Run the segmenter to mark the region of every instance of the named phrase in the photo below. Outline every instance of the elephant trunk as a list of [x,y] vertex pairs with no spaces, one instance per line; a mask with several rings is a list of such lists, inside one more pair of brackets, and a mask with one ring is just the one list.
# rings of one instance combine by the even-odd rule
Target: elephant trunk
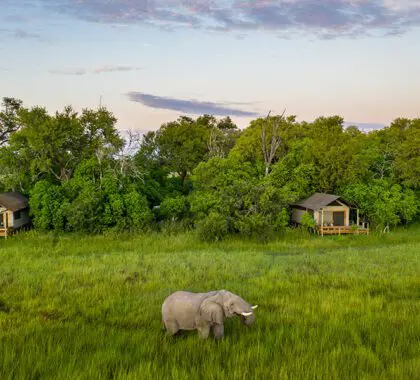
[[246,317],[242,315],[240,315],[241,322],[245,325],[248,326],[252,325],[255,321],[255,314],[251,314],[253,315]]
[[251,310],[247,312],[242,312],[240,315],[241,320],[243,324],[248,325],[248,326],[253,324],[255,321],[255,315],[253,311],[259,306],[257,305],[255,305],[250,307]]

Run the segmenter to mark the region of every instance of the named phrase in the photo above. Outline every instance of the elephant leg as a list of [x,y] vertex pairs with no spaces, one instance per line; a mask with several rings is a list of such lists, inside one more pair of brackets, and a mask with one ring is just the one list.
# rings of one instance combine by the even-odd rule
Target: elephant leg
[[210,331],[210,326],[206,325],[205,326],[201,326],[197,328],[199,336],[203,339],[207,339],[209,335]]
[[176,334],[179,330],[179,329],[178,325],[176,321],[165,321],[165,325],[167,332],[167,334],[171,336]]
[[214,336],[216,339],[220,339],[223,338],[224,334],[224,325],[222,324],[217,324],[213,326],[213,332]]

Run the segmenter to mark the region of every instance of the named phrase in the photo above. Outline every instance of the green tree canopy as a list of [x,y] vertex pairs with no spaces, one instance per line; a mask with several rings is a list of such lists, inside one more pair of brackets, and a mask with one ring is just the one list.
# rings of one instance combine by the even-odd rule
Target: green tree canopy
[[18,99],[8,97],[4,97],[1,104],[0,117],[0,147],[5,145],[9,140],[12,134],[20,129],[20,124],[18,118],[18,113],[22,106],[22,101]]
[[144,137],[139,151],[136,157],[136,162],[144,168],[154,173],[158,181],[165,181],[165,177],[172,173],[179,177],[181,189],[184,187],[186,178],[200,162],[207,160],[209,157],[216,156],[222,157],[226,156],[234,144],[235,140],[239,133],[237,126],[228,118],[218,120],[214,117],[209,115],[204,115],[199,117],[195,120],[185,116],[180,117],[175,121],[164,124],[155,132],[148,132]]
[[[122,148],[123,142],[115,127],[116,119],[110,112],[103,108],[96,110],[85,109],[79,114],[70,107],[66,107],[63,112],[58,112],[54,115],[49,115],[45,108],[35,107],[31,109],[20,109],[18,115],[21,128],[11,136],[7,150],[3,155],[6,159],[5,163],[9,172],[16,174],[9,176],[23,183],[19,175],[24,167],[26,174],[31,179],[25,183],[35,181],[40,178],[52,179],[58,182],[69,180],[80,162],[93,156],[100,157],[106,154],[112,154]],[[12,186],[17,184],[8,184]]]

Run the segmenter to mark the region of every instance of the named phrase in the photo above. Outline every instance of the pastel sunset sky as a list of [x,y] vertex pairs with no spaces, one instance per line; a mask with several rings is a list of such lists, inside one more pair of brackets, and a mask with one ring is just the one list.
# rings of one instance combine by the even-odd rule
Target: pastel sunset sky
[[71,103],[77,110],[86,107],[97,107],[102,95],[102,103],[117,116],[119,129],[152,130],[182,114],[194,116],[206,113],[222,116],[230,115],[240,127],[245,127],[250,120],[269,111],[297,115],[299,120],[310,121],[319,116],[340,115],[348,122],[374,127],[388,123],[396,117],[420,117],[420,0],[414,0],[98,0],[0,0],[0,97],[7,96],[21,98],[26,106],[43,105],[52,113]]

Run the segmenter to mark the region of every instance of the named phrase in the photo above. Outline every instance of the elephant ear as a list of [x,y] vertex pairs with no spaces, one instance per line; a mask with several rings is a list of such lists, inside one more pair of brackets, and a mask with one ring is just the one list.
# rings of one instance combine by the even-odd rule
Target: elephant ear
[[201,304],[199,310],[200,314],[206,321],[211,322],[218,324],[222,324],[223,320],[224,314],[222,306],[218,303],[217,303],[215,298],[216,296],[212,297],[210,297],[204,300]]

